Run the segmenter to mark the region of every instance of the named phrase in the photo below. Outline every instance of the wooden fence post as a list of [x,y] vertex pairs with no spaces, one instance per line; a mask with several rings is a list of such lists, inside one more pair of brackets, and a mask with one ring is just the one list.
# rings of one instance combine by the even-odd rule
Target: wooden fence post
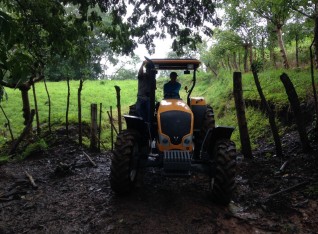
[[305,122],[301,111],[299,99],[295,89],[287,74],[283,73],[280,77],[281,80],[285,88],[288,98],[289,101],[295,116],[297,126],[302,146],[304,152],[308,152],[311,148],[308,139],[307,135],[306,130]]
[[90,145],[90,149],[95,150],[97,150],[97,104],[91,104],[91,134]]
[[82,146],[82,112],[81,97],[81,93],[83,86],[83,82],[85,82],[81,79],[80,78],[80,83],[79,85],[77,99],[78,97],[78,135],[79,145]]
[[252,71],[254,79],[254,81],[261,99],[261,101],[266,110],[269,120],[269,122],[274,140],[276,151],[277,156],[283,157],[283,152],[281,142],[279,135],[277,126],[275,121],[275,117],[273,112],[267,102],[264,94],[262,90],[258,76],[257,66],[254,63],[252,66]]
[[100,152],[101,138],[102,122],[102,103],[100,103],[99,118],[98,134],[98,149]]
[[243,99],[242,82],[242,77],[241,72],[234,72],[233,75],[233,90],[235,102],[237,119],[238,121],[240,137],[242,150],[242,154],[243,154],[245,158],[252,158],[252,153],[250,141],[247,124],[245,113],[245,104]]
[[120,88],[119,86],[115,86],[116,92],[117,102],[118,118],[118,124],[119,132],[123,131],[122,130],[122,125],[121,114],[121,110],[120,95]]
[[111,149],[113,152],[114,140],[114,129],[112,124],[113,122],[112,105],[111,107],[110,105],[110,114],[111,128]]

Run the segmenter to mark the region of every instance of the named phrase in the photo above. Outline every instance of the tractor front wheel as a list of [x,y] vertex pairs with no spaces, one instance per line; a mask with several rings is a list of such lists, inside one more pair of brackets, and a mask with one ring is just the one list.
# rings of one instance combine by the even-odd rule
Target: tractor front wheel
[[118,134],[115,145],[113,155],[111,162],[110,182],[112,190],[119,194],[123,194],[127,193],[132,190],[135,184],[137,176],[138,171],[139,149],[139,141],[140,137],[138,131],[129,130],[125,130]]
[[236,169],[236,148],[234,142],[227,139],[223,139],[216,142],[213,153],[214,157],[210,159],[211,163],[211,169],[214,173],[210,176],[210,192],[212,200],[220,204],[224,205],[228,205],[232,198],[234,191],[236,187],[235,181]]

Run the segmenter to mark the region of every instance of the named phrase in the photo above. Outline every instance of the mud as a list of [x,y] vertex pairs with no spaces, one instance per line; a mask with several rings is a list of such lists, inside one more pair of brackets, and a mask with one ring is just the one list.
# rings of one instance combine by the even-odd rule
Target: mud
[[[263,146],[254,152],[254,159],[239,162],[237,177],[237,191],[230,205],[226,207],[212,203],[207,194],[207,179],[203,176],[195,174],[190,178],[177,179],[162,177],[158,170],[149,169],[144,177],[143,185],[139,187],[128,196],[118,197],[111,190],[109,180],[111,152],[94,153],[86,149],[80,149],[77,144],[63,136],[57,136],[57,140],[50,147],[48,151],[37,153],[20,162],[10,162],[0,166],[0,233],[318,233],[318,206],[317,201],[318,193],[317,172],[318,160],[317,145],[313,145],[314,150],[306,154],[302,152],[296,133],[291,133],[283,138],[285,158],[274,157],[274,146]],[[93,165],[84,154],[83,150],[90,156],[97,166]],[[26,173],[32,176],[36,186],[32,185]]]

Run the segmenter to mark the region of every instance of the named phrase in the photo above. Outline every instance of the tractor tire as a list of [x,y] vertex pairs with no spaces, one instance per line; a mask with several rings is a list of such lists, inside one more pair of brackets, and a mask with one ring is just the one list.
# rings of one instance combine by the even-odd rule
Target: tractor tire
[[111,162],[110,182],[112,190],[118,194],[124,194],[130,192],[134,187],[136,181],[138,170],[138,161],[139,149],[140,147],[139,142],[140,136],[138,132],[134,130],[125,130],[118,134],[114,149],[113,156]]
[[194,154],[194,159],[203,159],[199,157],[200,153],[200,152],[202,144],[208,131],[208,129],[213,128],[215,127],[215,123],[214,114],[212,107],[209,105],[207,105],[207,108],[204,116],[202,125],[196,141],[195,149]]
[[215,123],[214,112],[211,106],[209,105],[207,105],[207,108],[204,117],[203,122],[200,133],[200,139],[204,139],[208,130],[208,129],[213,128],[215,127]]
[[223,139],[216,142],[215,147],[213,153],[213,160],[211,157],[211,169],[214,173],[210,178],[210,194],[213,201],[219,204],[224,205],[228,205],[231,200],[236,187],[235,179],[236,171],[236,148],[234,142],[227,139]]

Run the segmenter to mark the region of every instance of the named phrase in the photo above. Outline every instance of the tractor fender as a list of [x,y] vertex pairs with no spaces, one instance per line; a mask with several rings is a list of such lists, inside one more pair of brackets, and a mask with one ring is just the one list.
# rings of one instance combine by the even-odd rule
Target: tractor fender
[[124,115],[125,121],[126,121],[127,129],[133,129],[137,131],[142,135],[146,134],[147,136],[149,133],[148,126],[146,122],[140,117],[135,116],[131,115]]
[[233,132],[235,128],[234,127],[222,126],[218,126],[214,128],[210,128],[207,132],[202,144],[202,149],[200,150],[204,149],[208,151],[213,148],[216,142],[221,139],[230,139]]

